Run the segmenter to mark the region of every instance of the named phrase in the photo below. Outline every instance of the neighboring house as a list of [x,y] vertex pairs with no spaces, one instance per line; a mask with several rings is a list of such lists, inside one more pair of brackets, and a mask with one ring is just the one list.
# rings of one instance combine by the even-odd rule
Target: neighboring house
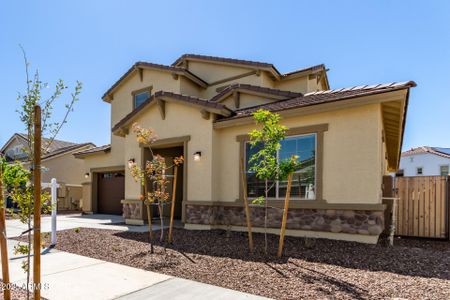
[[[325,65],[319,65],[283,74],[272,64],[234,59],[188,54],[182,56],[169,66],[137,61],[104,95],[103,100],[111,105],[111,145],[78,152],[75,156],[85,161],[85,171],[91,178],[83,184],[84,211],[91,212],[123,214],[128,224],[142,224],[145,219],[141,196],[142,186],[134,181],[126,167],[129,159],[141,164],[151,157],[150,151],[138,143],[130,127],[136,122],[144,127],[152,127],[160,138],[152,147],[154,153],[162,155],[170,162],[174,156],[184,155],[185,162],[178,178],[176,209],[176,215],[187,229],[208,229],[219,228],[244,231],[243,190],[240,178],[240,159],[248,160],[253,150],[248,145],[248,132],[256,127],[251,114],[260,108],[281,114],[283,124],[289,128],[287,138],[282,144],[278,157],[288,157],[293,154],[299,155],[304,167],[295,175],[286,234],[350,240],[375,243],[384,226],[384,206],[382,202],[382,177],[397,169],[400,157],[406,113],[410,88],[416,85],[412,82],[366,85],[330,90]],[[277,182],[270,194],[270,206],[283,208],[286,182]],[[263,184],[247,171],[247,191],[250,198],[262,195]],[[278,233],[281,220],[282,209],[271,208],[268,217],[269,232]],[[263,231],[264,209],[252,206],[252,220],[255,231]]]
[[[56,178],[58,182],[73,185],[81,185],[82,181],[85,181],[84,176],[84,164],[72,156],[76,152],[86,150],[95,147],[95,145],[91,143],[84,143],[80,144],[58,140],[54,140],[50,143],[50,139],[44,138],[42,140],[42,147],[44,152],[42,155],[42,164],[43,168],[42,177],[42,182],[50,182],[51,178]],[[26,134],[15,133],[5,144],[0,151],[8,161],[22,161],[25,166],[29,166],[27,153],[25,151],[28,147],[28,138]]]
[[399,176],[448,176],[450,172],[449,168],[450,164],[450,148],[434,147],[423,146],[421,147],[413,148],[402,153],[401,157],[399,170],[396,175]]

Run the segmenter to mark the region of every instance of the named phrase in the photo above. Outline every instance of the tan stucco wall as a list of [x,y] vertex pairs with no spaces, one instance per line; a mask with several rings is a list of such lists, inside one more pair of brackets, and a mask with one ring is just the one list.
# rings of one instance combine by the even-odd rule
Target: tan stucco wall
[[52,178],[56,178],[58,182],[63,182],[67,184],[74,184],[79,185],[85,181],[84,174],[84,164],[82,160],[76,159],[73,155],[73,153],[90,148],[90,147],[80,148],[75,151],[69,152],[63,155],[52,158],[46,159],[42,161],[42,166],[48,170],[42,172],[42,182],[50,182]]
[[180,86],[180,93],[184,95],[188,95],[192,96],[201,97],[204,89],[200,87],[196,84],[194,83],[190,80],[182,76],[179,76]]
[[133,110],[133,101],[132,92],[149,86],[153,86],[152,90],[152,94],[158,91],[165,91],[177,93],[180,93],[180,83],[179,79],[174,79],[171,73],[167,72],[147,69],[144,69],[143,74],[143,81],[141,82],[139,74],[136,72],[126,81],[119,86],[114,93],[114,98],[111,102],[111,128],[124,117]]
[[[267,97],[264,97],[240,93],[239,98],[240,105],[239,107],[240,109],[253,106],[265,104],[277,101],[278,100],[271,99]],[[229,108],[233,110],[236,109],[233,96],[231,95],[221,102],[221,103],[225,105]]]
[[[380,120],[379,115],[380,111],[379,103],[351,109],[284,119],[281,122],[290,128],[328,123],[329,127],[324,135],[323,188],[323,198],[331,203],[381,203],[381,151]],[[220,160],[219,167],[214,168],[215,176],[221,184],[214,192],[214,198],[220,201],[235,201],[239,196],[239,145],[235,136],[248,133],[255,126],[247,125],[238,127],[226,128],[218,130],[218,145],[217,149]]]
[[[187,198],[191,200],[202,201],[200,200],[211,201],[212,197],[212,163],[213,159],[212,142],[212,119],[208,120],[202,119],[200,109],[172,102],[166,102],[166,109],[165,120],[162,120],[159,110],[156,106],[152,106],[147,109],[145,114],[135,120],[140,126],[153,128],[161,139],[173,138],[186,136],[190,136],[190,140],[188,143],[188,154],[185,160],[185,169],[187,166]],[[141,150],[135,136],[132,132],[124,138],[126,144],[124,158],[124,162],[130,158],[135,158],[137,164],[141,164]],[[141,186],[132,179],[129,173],[126,169],[125,176],[125,195],[126,199],[138,199],[141,192]],[[202,152],[201,160],[198,162],[193,162],[193,153],[198,151]]]
[[307,93],[308,91],[308,85],[307,76],[299,78],[298,78],[276,82],[274,87],[277,89],[285,90],[294,92]]

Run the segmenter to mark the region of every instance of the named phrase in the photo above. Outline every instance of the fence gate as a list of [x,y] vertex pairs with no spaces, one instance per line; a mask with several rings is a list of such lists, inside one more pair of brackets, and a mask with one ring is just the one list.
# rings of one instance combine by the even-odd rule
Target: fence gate
[[433,238],[444,238],[448,237],[449,191],[449,183],[448,177],[442,176],[418,176],[414,177],[399,177],[395,178],[395,192],[398,199],[396,226],[396,235]]

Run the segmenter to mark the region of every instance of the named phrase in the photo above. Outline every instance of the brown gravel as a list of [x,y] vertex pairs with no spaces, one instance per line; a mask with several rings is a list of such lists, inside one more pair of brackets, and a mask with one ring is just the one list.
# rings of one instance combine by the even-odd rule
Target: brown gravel
[[319,239],[286,238],[285,247],[286,253],[285,258],[278,259],[273,255],[276,250],[278,236],[269,236],[269,247],[273,253],[266,257],[262,252],[264,238],[262,234],[253,235],[258,252],[250,256],[247,251],[247,239],[244,233],[217,231],[189,231],[175,228],[174,235],[174,245],[170,245],[165,252],[162,246],[155,246],[155,254],[150,254],[146,234],[82,228],[78,230],[58,231],[58,249],[82,255],[189,279],[259,295],[279,299],[382,299],[397,298],[420,299],[450,299],[450,243],[443,241],[404,239],[396,239],[396,246],[388,248],[377,245],[366,245],[357,243]]
[[[15,286],[13,285],[11,292],[11,298],[14,300],[22,300],[27,299],[27,294],[26,290],[21,288],[22,287]],[[0,283],[2,287],[0,290],[0,299],[4,299],[4,295],[3,290],[4,286],[2,281],[0,281]],[[30,299],[34,298],[33,297],[33,293],[30,294]],[[46,299],[42,298],[40,299],[44,300]]]

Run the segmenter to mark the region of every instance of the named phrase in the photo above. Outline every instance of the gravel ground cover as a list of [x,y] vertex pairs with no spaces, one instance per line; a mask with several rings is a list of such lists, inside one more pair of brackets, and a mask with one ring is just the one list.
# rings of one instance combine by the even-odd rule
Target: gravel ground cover
[[[25,289],[23,289],[20,287],[12,285],[13,286],[11,290],[11,298],[14,300],[20,300],[27,299],[27,293]],[[4,299],[4,295],[3,290],[4,286],[2,281],[0,281],[0,285],[3,287],[0,290],[0,299]],[[30,299],[34,298],[33,297],[33,293],[30,294]],[[46,299],[41,297],[42,300],[44,300]]]
[[164,249],[163,245],[157,243],[154,254],[150,254],[146,233],[137,233],[95,229],[80,228],[58,232],[58,249],[69,252],[175,276],[277,299],[384,299],[397,298],[420,299],[450,299],[450,242],[408,239],[396,239],[394,247],[388,248],[377,245],[367,245],[358,243],[320,239],[307,239],[287,237],[285,244],[285,257],[280,259],[275,257],[278,237],[269,235],[269,256],[263,254],[264,235],[254,234],[255,245],[258,251],[251,255],[247,252],[247,238],[245,233],[218,231],[189,231],[181,229],[174,229],[174,244]]

